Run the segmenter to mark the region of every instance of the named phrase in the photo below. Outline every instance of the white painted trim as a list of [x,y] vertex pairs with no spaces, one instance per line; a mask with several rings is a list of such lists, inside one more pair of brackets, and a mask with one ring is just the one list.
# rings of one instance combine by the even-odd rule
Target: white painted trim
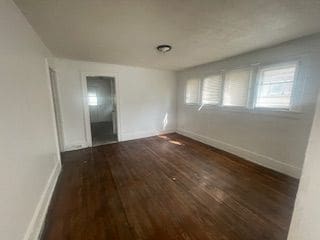
[[81,149],[87,148],[88,147],[88,143],[86,142],[78,142],[80,143],[75,143],[69,144],[64,146],[64,150],[63,150],[64,152],[69,151]]
[[223,142],[219,140],[208,137],[189,131],[182,129],[178,129],[176,132],[180,134],[196,140],[214,147],[228,152],[234,154],[247,160],[255,163],[282,173],[286,174],[295,178],[299,178],[301,175],[301,169],[297,167],[288,164],[264,155],[230,144]]
[[46,185],[35,210],[26,232],[24,236],[23,240],[34,240],[39,238],[42,229],[44,224],[47,211],[57,182],[61,169],[61,165],[59,160],[57,160],[55,165],[46,184]]
[[83,122],[85,130],[85,136],[86,146],[83,147],[88,147],[92,146],[92,139],[90,123],[90,118],[88,102],[87,98],[88,94],[87,85],[87,76],[90,74],[82,73],[81,76],[81,83],[83,102]]
[[51,117],[54,130],[54,135],[56,147],[56,150],[59,163],[61,161],[60,156],[60,146],[58,134],[59,134],[58,132],[59,130],[57,125],[55,113],[54,106],[54,102],[52,89],[50,76],[50,72],[49,68],[50,68],[48,60],[48,58],[45,58],[45,67],[47,78],[47,84],[50,97],[51,113]]
[[131,140],[143,138],[154,136],[165,134],[173,133],[177,131],[174,130],[167,130],[163,131],[143,131],[135,132],[123,133],[122,136],[122,141],[126,141]]
[[[64,149],[64,138],[65,140],[64,133],[62,124],[62,120],[61,107],[59,94],[58,87],[57,74],[55,70],[49,66],[49,75],[50,79],[51,93],[54,111],[55,116],[54,117],[56,127],[57,131],[57,134],[60,150],[61,153]],[[54,77],[52,78],[51,79],[53,73]]]
[[[131,140],[138,139],[155,136],[163,134],[167,134],[176,132],[175,128],[171,130],[159,131],[146,131],[132,132],[122,133],[122,140],[120,141],[126,141]],[[74,143],[70,145],[66,145],[63,152],[76,150],[87,148],[88,146],[86,142],[81,142],[83,143]]]
[[[297,108],[301,103],[296,103],[297,93],[297,83],[299,80],[298,78],[300,70],[300,65],[301,65],[299,61],[289,61],[285,62],[275,63],[265,65],[261,64],[257,70],[255,92],[255,98],[253,104],[253,109],[264,110],[269,111],[267,110],[276,111],[285,111],[290,112]],[[287,66],[295,66],[295,71],[292,90],[291,91],[290,102],[288,108],[280,108],[256,107],[257,101],[257,99],[259,95],[259,88],[261,84],[262,80],[262,75],[263,71],[271,70],[285,67],[289,67]]]
[[92,137],[91,133],[90,120],[89,107],[87,103],[87,97],[88,93],[87,88],[87,77],[101,76],[104,77],[110,77],[114,78],[115,84],[116,98],[117,104],[117,122],[118,142],[122,141],[121,126],[120,102],[119,79],[119,75],[116,73],[111,71],[109,72],[82,72],[81,75],[81,84],[83,95],[83,110],[84,108],[83,118],[85,129],[85,133],[86,145],[88,145],[84,147],[92,147]]
[[60,88],[59,73],[56,69],[53,64],[49,65],[49,67],[55,71],[56,75],[56,81],[57,93],[56,91],[58,102],[57,102],[59,109],[59,118],[58,118],[60,122],[60,130],[58,127],[58,132],[59,130],[62,132],[60,132],[62,140],[62,147],[60,147],[60,152],[61,152],[65,151],[65,147],[66,139],[65,130],[64,132],[63,126],[65,126],[64,121],[63,105],[62,105],[60,101],[62,98]]

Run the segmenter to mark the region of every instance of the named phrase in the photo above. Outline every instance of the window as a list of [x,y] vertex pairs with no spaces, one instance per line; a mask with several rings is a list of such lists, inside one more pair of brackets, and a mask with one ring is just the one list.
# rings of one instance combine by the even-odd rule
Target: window
[[97,101],[97,96],[96,92],[89,92],[88,95],[88,105],[91,106],[97,106],[98,102]]
[[[261,109],[284,110],[293,111],[300,111],[300,105],[301,93],[300,89],[303,89],[303,83],[297,80],[298,62],[288,62],[275,65],[260,67],[256,64],[246,68],[227,71],[223,74],[219,74],[208,76],[203,79],[191,79],[186,82],[185,89],[185,103],[190,104],[213,105],[242,108],[247,108],[258,111]],[[255,82],[254,87],[253,86],[252,82]]]
[[200,83],[199,79],[191,79],[187,81],[186,86],[185,103],[188,104],[197,104],[199,101],[199,83]]
[[248,69],[236,69],[238,70],[234,70],[227,72],[226,71],[225,78],[224,86],[223,99],[223,105],[225,106],[229,106],[246,107],[247,105],[250,81],[251,71]]
[[271,108],[286,109],[290,109],[291,105],[291,100],[294,81],[296,73],[297,63],[292,64],[280,65],[272,67],[267,67],[260,69],[259,74],[258,73],[259,79],[255,107],[260,108]]
[[202,104],[211,105],[215,105],[219,104],[221,99],[222,83],[222,79],[221,75],[214,75],[208,77],[203,80],[202,89]]

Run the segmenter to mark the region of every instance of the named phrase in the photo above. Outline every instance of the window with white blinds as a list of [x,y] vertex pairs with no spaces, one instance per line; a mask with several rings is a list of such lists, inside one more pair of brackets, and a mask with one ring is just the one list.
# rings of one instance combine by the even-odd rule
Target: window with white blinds
[[249,90],[251,71],[250,69],[236,69],[238,70],[234,70],[226,72],[225,77],[224,85],[223,98],[223,106],[227,106],[246,107],[247,105],[248,100]]
[[258,76],[259,76],[258,89],[255,107],[262,108],[271,108],[290,109],[291,103],[291,99],[293,88],[297,64],[293,63],[294,64],[281,65],[270,67],[265,67],[260,69]]
[[[288,62],[274,65],[264,66],[255,65],[247,68],[237,69],[227,71],[223,74],[214,74],[201,79],[199,78],[193,78],[187,81],[185,87],[185,104],[202,105],[213,105],[239,108],[248,108],[259,111],[264,108],[265,109],[293,111],[300,111],[300,106],[301,93],[300,89],[303,89],[303,82],[298,80],[298,62]],[[251,88],[251,79],[255,84]]]
[[215,105],[219,104],[221,100],[222,84],[222,76],[220,75],[214,75],[207,77],[203,80],[202,87],[202,104],[207,105]]
[[200,83],[199,79],[189,79],[186,83],[185,101],[186,104],[198,104],[199,102],[199,87]]

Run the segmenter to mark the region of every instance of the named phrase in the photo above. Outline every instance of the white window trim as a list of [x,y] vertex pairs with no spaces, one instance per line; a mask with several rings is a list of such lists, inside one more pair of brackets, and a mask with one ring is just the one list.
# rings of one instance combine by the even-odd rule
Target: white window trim
[[[224,84],[224,76],[222,71],[221,71],[217,73],[207,74],[206,73],[205,77],[201,78],[200,83],[200,95],[199,106],[200,104],[201,108],[203,107],[210,108],[221,107],[222,103],[223,92]],[[218,103],[214,104],[206,104],[202,103],[202,96],[204,81],[207,77],[208,78],[212,76],[220,76],[222,81],[222,83],[220,95],[220,101]]]
[[[245,66],[247,67],[243,67],[231,68],[223,71],[223,82],[221,98],[221,102],[220,107],[226,110],[237,111],[243,110],[246,111],[249,109],[250,109],[250,99],[252,92],[252,88],[251,90],[253,79],[253,77],[254,67],[250,66]],[[236,71],[238,70],[249,70],[250,73],[249,82],[247,102],[245,106],[233,106],[223,105],[224,89],[225,80],[225,76],[227,72]]]
[[[300,73],[300,63],[297,59],[296,61],[291,61],[276,63],[263,65],[259,65],[256,71],[256,81],[254,91],[254,96],[252,104],[252,107],[253,111],[260,112],[280,112],[278,113],[285,112],[297,113],[301,112],[301,110],[298,104],[296,99],[298,98],[297,91],[297,83],[299,79]],[[262,80],[261,75],[261,70],[264,69],[270,69],[281,68],[285,66],[289,66],[291,65],[295,65],[296,67],[293,83],[292,92],[290,98],[290,106],[287,108],[276,108],[260,107],[256,107],[256,105],[258,90],[260,84]]]
[[194,103],[186,103],[187,89],[187,82],[191,79],[193,79],[191,78],[185,81],[184,98],[184,104],[188,106],[198,106],[200,104],[201,100],[201,92],[202,82],[202,78],[194,78],[194,79],[198,80],[198,90],[197,101]]
[[[184,93],[184,105],[189,106],[194,106],[201,107],[197,110],[201,109],[206,110],[229,111],[242,113],[270,115],[271,116],[290,118],[294,119],[298,119],[302,115],[301,106],[303,90],[305,86],[301,70],[301,60],[292,60],[288,61],[284,61],[268,64],[255,63],[248,66],[237,67],[235,68],[224,69],[219,72],[213,72],[202,77],[197,78],[199,86],[198,89],[198,99],[197,103],[185,103],[186,95],[186,87]],[[265,108],[255,107],[257,97],[258,89],[260,78],[259,73],[260,69],[268,67],[272,68],[276,66],[285,66],[295,64],[296,66],[296,70],[294,78],[293,87],[290,103],[290,108]],[[246,69],[250,70],[250,79],[248,91],[248,95],[247,106],[227,106],[223,105],[223,99],[225,79],[225,73],[229,71],[238,70],[240,69]],[[218,75],[221,74],[222,80],[222,85],[220,103],[218,104],[202,104],[202,86],[204,78],[214,75]],[[303,88],[298,94],[298,87]]]

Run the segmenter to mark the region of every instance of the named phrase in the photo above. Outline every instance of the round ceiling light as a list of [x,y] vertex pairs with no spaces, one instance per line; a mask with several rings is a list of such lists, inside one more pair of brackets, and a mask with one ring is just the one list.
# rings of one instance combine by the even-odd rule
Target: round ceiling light
[[170,51],[172,48],[170,45],[159,45],[158,47],[157,45],[157,50],[162,53],[166,53]]

